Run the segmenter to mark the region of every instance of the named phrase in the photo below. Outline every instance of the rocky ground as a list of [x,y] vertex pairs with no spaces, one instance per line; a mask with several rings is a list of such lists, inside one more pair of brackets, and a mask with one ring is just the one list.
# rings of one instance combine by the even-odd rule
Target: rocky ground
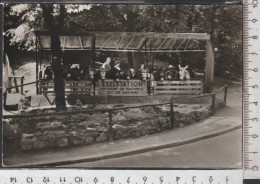
[[[173,128],[173,125],[171,119],[171,113],[169,104],[163,106],[151,107],[133,108],[122,110],[117,110],[113,112],[112,119],[112,124],[109,124],[109,119],[108,112],[103,112],[70,114],[66,114],[51,116],[34,117],[33,114],[38,113],[49,113],[56,112],[53,110],[35,110],[32,112],[26,112],[33,115],[29,118],[21,118],[6,120],[4,122],[4,141],[16,143],[23,150],[40,149],[50,147],[65,147],[107,141],[110,139],[116,140],[126,138],[134,138],[159,132]],[[206,118],[211,114],[211,106],[208,104],[177,104],[174,108],[174,127],[182,127]]]

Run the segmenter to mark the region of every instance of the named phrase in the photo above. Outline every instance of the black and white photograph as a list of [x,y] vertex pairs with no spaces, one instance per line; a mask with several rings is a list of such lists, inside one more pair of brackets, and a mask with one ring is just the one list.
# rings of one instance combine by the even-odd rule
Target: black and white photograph
[[203,169],[242,169],[242,19],[242,5],[177,5],[113,4],[36,4],[10,4],[4,4],[3,27],[2,107],[2,167],[46,167],[83,168],[100,168]]

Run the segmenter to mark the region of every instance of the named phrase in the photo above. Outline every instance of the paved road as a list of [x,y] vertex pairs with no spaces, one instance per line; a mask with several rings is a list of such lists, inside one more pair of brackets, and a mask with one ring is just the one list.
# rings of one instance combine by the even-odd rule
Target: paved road
[[242,138],[242,131],[243,130],[239,129],[216,137],[203,140],[197,142],[176,147],[158,150],[145,153],[122,157],[114,159],[110,159],[92,162],[82,163],[67,165],[69,167],[154,167],[183,168],[187,167],[202,168],[241,168],[242,148],[241,142]]

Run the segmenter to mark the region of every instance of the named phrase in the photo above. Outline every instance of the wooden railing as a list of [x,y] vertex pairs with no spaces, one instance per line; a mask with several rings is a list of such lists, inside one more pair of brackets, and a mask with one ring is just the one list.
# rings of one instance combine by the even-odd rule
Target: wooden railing
[[183,94],[192,95],[197,95],[202,93],[203,91],[203,82],[200,80],[189,80],[185,81],[162,81],[164,82],[159,81],[155,81],[154,90],[154,94],[174,94],[179,95]]
[[[14,88],[15,88],[17,93],[19,93],[19,86],[21,88],[20,91],[21,94],[23,94],[23,88],[24,84],[23,86],[24,80],[24,76],[8,76],[9,82],[11,85],[12,83],[12,79],[14,81],[15,85],[16,86],[8,88],[9,93],[11,89]],[[20,85],[17,84],[17,79],[21,80],[20,81]]]
[[[154,81],[154,86],[149,92],[149,94],[161,94],[180,95],[198,95],[203,93],[203,82],[200,80],[190,80],[188,81]],[[65,85],[65,94],[84,94],[88,95],[93,94],[93,85],[91,81],[64,81]],[[41,94],[50,94],[50,93],[54,94],[54,82],[51,80],[41,80],[39,84],[39,89]],[[99,86],[97,84],[97,90]],[[114,95],[117,96],[119,95]]]
[[[90,81],[64,81],[65,94],[83,94],[90,95],[92,91],[92,82]],[[54,90],[54,81],[46,80],[41,80],[39,84],[40,93],[45,94],[55,93]]]

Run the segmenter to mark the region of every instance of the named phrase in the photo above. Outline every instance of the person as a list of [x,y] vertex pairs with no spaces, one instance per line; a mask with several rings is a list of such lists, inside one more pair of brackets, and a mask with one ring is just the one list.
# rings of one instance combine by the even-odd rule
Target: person
[[159,67],[155,67],[153,72],[154,78],[155,81],[159,81],[160,79],[160,71]]
[[51,66],[46,66],[44,74],[44,79],[51,80],[53,79],[53,74],[51,70]]
[[44,64],[43,63],[41,70],[40,68],[39,77],[41,79],[45,79],[45,72],[46,68]]
[[80,80],[80,72],[79,65],[77,64],[72,64],[67,72],[68,72],[67,75],[66,79],[69,80]]
[[101,67],[101,71],[109,72],[107,71],[111,70],[111,65],[110,67],[111,59],[112,58],[108,57],[105,62],[105,64],[104,62],[102,66]]
[[136,73],[135,69],[131,68],[130,68],[127,74],[127,79],[134,79],[136,74]]
[[121,61],[117,60],[114,65],[114,68],[119,71],[121,70],[120,67],[120,62]]
[[83,80],[89,80],[90,79],[89,75],[89,71],[82,69],[80,71],[80,78]]
[[142,80],[146,80],[148,76],[149,70],[148,72],[148,68],[147,70],[144,64],[141,64],[140,71],[142,75]]
[[54,77],[52,77],[53,74],[51,70],[50,66],[46,66],[43,64],[41,69],[39,73],[39,78],[42,79],[50,80]]
[[118,80],[119,80],[120,76],[121,69],[120,66],[120,62],[118,59],[115,63],[113,69],[114,67],[114,71],[113,71],[115,75],[115,79]]
[[120,79],[125,79],[123,80],[128,79],[129,79],[127,74],[128,73],[122,70],[120,72],[120,77],[119,75]]
[[167,70],[166,71],[165,75],[167,80],[172,80],[174,76],[173,77],[174,71],[174,66],[173,65],[169,65]]

